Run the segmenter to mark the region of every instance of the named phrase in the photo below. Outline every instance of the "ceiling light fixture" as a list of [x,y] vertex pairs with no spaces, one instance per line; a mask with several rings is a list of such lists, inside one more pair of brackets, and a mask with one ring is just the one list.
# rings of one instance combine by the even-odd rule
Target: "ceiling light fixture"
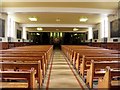
[[78,31],[80,29],[76,28],[73,28],[73,31]]
[[37,21],[37,18],[33,17],[30,17],[29,20],[32,21]]
[[85,22],[89,19],[86,17],[82,17],[81,19],[80,17],[80,22]]
[[56,21],[59,22],[60,20],[60,18],[57,18]]
[[59,29],[56,29],[57,32]]
[[42,28],[37,28],[38,31],[42,31],[44,29]]

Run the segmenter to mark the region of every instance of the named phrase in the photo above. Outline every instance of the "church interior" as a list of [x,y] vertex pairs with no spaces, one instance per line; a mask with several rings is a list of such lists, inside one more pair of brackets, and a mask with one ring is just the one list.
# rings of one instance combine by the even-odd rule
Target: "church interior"
[[32,90],[41,89],[72,89],[91,90],[89,89],[97,90],[101,89],[114,90],[120,88],[120,45],[120,0],[103,0],[105,1],[97,0],[36,0],[0,0],[0,89],[28,89]]

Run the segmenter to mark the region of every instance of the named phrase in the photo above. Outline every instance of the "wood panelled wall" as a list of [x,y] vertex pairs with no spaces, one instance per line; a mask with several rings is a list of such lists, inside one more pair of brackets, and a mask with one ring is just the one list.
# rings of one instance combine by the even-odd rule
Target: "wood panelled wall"
[[102,47],[108,49],[116,50],[120,50],[120,42],[115,42],[117,43],[113,42],[115,43],[111,42],[104,43],[102,42],[94,42],[96,43],[91,43],[87,45],[97,47]]
[[31,45],[33,44],[30,42],[0,42],[0,47],[1,51],[3,49],[9,49],[13,47],[18,47]]

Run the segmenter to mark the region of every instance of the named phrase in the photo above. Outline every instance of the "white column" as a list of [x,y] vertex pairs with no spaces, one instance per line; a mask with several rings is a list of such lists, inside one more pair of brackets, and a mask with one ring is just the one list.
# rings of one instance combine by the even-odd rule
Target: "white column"
[[15,22],[11,15],[8,14],[7,23],[7,32],[8,30],[7,35],[9,37],[16,38],[16,33],[15,26]]
[[22,37],[23,39],[27,39],[26,27],[23,27]]
[[16,38],[16,33],[15,26],[15,22],[12,18],[11,27],[11,32],[12,30],[11,34],[11,38],[12,36],[15,40]]
[[103,15],[105,16],[102,16],[101,21],[100,31],[99,34],[100,32],[99,36],[100,35],[99,39],[102,40],[104,38],[108,38],[108,19],[107,15]]
[[89,27],[88,30],[88,40],[93,39],[93,32],[92,27]]
[[11,20],[10,15],[8,15],[7,20],[7,36],[10,37],[11,37]]
[[105,20],[105,30],[104,37],[108,38],[108,17],[106,15]]

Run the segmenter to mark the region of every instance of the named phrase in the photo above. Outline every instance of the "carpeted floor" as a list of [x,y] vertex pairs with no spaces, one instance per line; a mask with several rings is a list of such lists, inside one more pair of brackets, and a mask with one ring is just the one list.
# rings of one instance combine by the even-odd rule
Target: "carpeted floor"
[[72,65],[70,65],[69,61],[67,59],[61,51],[57,50],[55,51],[54,52],[53,59],[49,66],[49,69],[47,73],[45,83],[44,82],[43,87],[52,88],[82,88],[80,89],[86,88],[87,90],[87,88],[84,82],[83,81],[73,68]]

